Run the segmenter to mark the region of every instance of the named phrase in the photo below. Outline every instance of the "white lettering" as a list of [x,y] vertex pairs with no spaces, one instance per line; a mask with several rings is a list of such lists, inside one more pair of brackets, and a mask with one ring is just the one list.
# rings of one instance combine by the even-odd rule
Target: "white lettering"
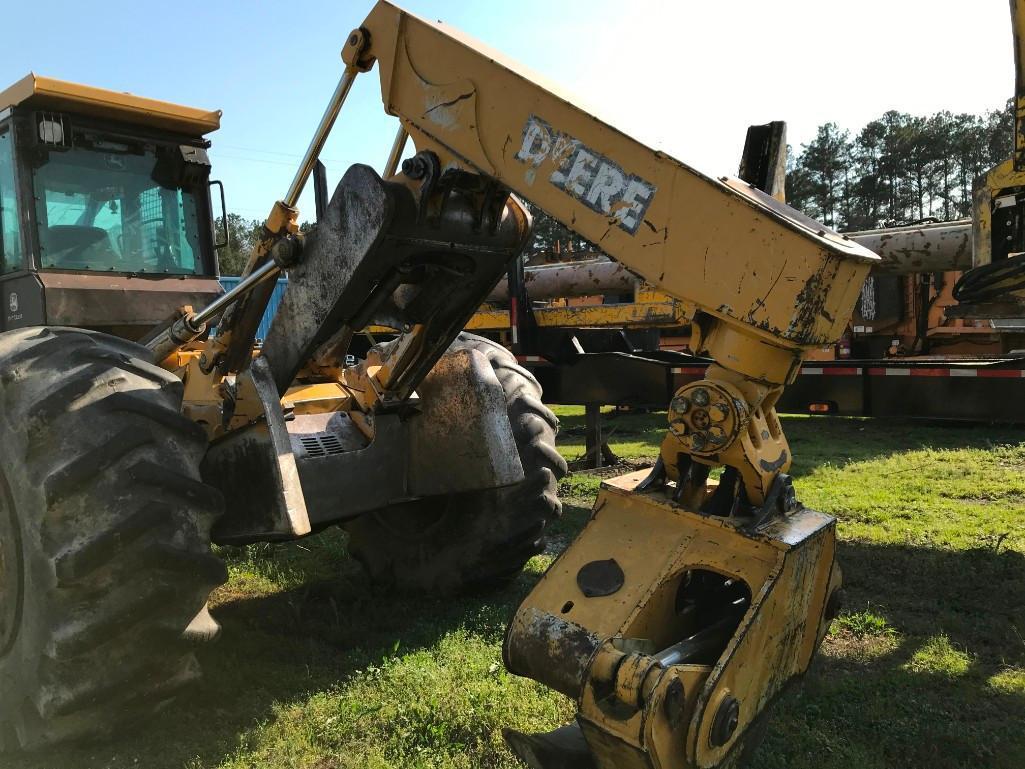
[[567,191],[578,197],[584,196],[587,190],[587,186],[594,174],[595,170],[594,166],[596,158],[585,149],[581,147],[577,152],[565,184]]
[[598,205],[600,210],[606,214],[611,212],[614,200],[623,190],[625,183],[623,175],[618,169],[606,162],[603,161],[586,196],[586,201],[593,206]]
[[653,191],[650,186],[635,178],[630,180],[621,201],[621,207],[616,211],[616,215],[620,220],[623,226],[632,232],[639,226],[640,219],[651,197]]
[[526,165],[523,178],[528,186],[536,182],[536,173],[543,164],[549,182],[606,219],[613,217],[620,227],[631,234],[635,233],[656,193],[656,187],[640,178],[629,174],[612,159],[584,145],[577,139],[555,129],[541,118],[531,114],[524,126],[521,146],[514,157]]
[[524,132],[522,145],[515,157],[516,159],[538,167],[548,154],[551,148],[551,137],[546,127],[534,119],[528,122]]

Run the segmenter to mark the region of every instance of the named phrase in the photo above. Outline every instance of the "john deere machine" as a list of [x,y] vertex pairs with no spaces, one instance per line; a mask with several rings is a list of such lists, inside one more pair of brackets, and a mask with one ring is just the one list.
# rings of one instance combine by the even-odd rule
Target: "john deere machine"
[[[525,600],[510,624],[505,646],[506,665],[577,700],[577,722],[549,735],[507,734],[515,752],[534,767],[713,767],[735,762],[751,747],[774,697],[806,670],[838,605],[834,518],[801,507],[787,473],[792,456],[773,406],[807,351],[838,338],[876,256],[738,179],[708,177],[631,139],[461,34],[380,1],[343,45],[344,73],[289,190],[273,207],[240,284],[223,296],[217,290],[206,139],[218,115],[31,76],[4,93],[0,124],[4,321],[0,342],[0,547],[0,732],[5,748],[33,748],[104,731],[161,705],[198,674],[189,644],[217,632],[204,602],[226,575],[210,544],[290,540],[343,524],[355,554],[379,581],[434,592],[502,583],[542,547],[545,524],[559,512],[554,483],[566,466],[552,446],[556,420],[540,402],[538,385],[502,348],[460,331],[526,243],[532,224],[522,198],[550,213],[687,308],[693,347],[716,360],[704,377],[675,393],[659,462],[651,472],[617,478],[602,487],[590,522]],[[355,78],[377,67],[384,109],[401,124],[383,175],[362,164],[347,170],[310,235],[299,236],[296,203]],[[253,337],[276,276],[285,269],[291,281],[262,347]],[[370,325],[394,329],[394,338],[347,366],[354,335]]]

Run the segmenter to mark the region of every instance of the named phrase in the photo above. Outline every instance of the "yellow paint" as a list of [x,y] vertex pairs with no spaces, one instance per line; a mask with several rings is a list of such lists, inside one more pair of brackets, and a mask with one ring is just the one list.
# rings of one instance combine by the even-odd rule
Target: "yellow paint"
[[66,111],[201,136],[219,129],[221,112],[199,109],[100,88],[30,74],[0,93],[0,109],[26,104],[54,111]]
[[338,382],[328,382],[312,384],[298,384],[288,389],[282,399],[282,405],[286,410],[291,409],[297,414],[304,414],[327,413],[345,410],[351,406],[352,397],[349,391]]
[[[764,704],[792,677],[806,670],[824,632],[823,614],[827,598],[840,584],[834,578],[835,520],[809,510],[793,517],[787,529],[768,528],[755,533],[744,533],[733,521],[697,514],[671,501],[668,491],[634,492],[645,470],[604,482],[588,525],[529,594],[511,623],[507,644],[516,645],[526,630],[526,619],[541,611],[580,626],[602,641],[578,698],[579,718],[599,769],[642,769],[713,766],[720,762]],[[751,589],[751,604],[715,665],[674,665],[650,668],[650,656],[695,632],[694,619],[677,611],[676,598],[686,572],[700,568],[742,581]],[[575,578],[585,563],[613,558],[623,571],[625,585],[612,595],[587,597]],[[729,693],[741,702],[739,730],[725,746],[713,749],[708,738],[719,703]],[[674,725],[669,719],[663,701],[676,678],[685,681],[683,715]],[[645,675],[624,676],[628,648],[641,649],[633,667]]]

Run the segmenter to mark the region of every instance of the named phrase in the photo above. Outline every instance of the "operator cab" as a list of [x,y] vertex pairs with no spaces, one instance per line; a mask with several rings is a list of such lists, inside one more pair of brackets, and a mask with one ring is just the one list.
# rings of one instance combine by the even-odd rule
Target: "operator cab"
[[203,306],[220,294],[214,237],[206,134],[218,128],[221,114],[31,75],[0,93],[0,331],[43,324],[92,328],[136,340],[184,305]]

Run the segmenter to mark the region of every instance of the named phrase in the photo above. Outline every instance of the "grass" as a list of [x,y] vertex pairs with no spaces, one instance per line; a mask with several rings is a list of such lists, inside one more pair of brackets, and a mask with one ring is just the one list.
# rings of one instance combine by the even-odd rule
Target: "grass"
[[[796,458],[793,475],[802,502],[838,516],[847,603],[811,673],[776,706],[772,728],[754,764],[757,769],[1025,767],[1025,453],[1025,433],[1018,430],[818,418],[784,419]],[[573,711],[566,698],[504,672],[500,643],[506,620],[553,556],[535,557],[519,580],[499,595],[452,600],[402,599],[376,592],[345,553],[344,535],[331,531],[299,543],[225,550],[231,581],[214,595],[214,613],[224,625],[224,640],[199,652],[207,676],[198,691],[165,710],[157,722],[126,731],[123,740],[4,763],[5,769],[214,769],[507,768],[517,765],[501,744],[500,728],[547,729],[566,721]],[[665,415],[608,415],[614,451],[633,460],[655,457]],[[577,472],[561,482],[566,514],[551,530],[556,547],[565,545],[584,522],[601,477]],[[582,410],[563,408],[561,449],[570,460],[584,453]]]

